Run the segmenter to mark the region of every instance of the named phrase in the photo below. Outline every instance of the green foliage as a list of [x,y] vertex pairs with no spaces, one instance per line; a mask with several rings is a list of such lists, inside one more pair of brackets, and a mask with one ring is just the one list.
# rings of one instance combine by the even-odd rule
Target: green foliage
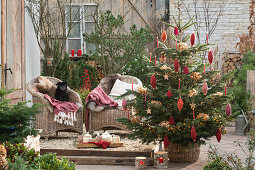
[[235,104],[237,109],[241,109],[245,112],[247,112],[251,110],[252,108],[251,97],[250,93],[246,91],[247,73],[248,70],[255,70],[255,57],[254,53],[250,52],[248,52],[244,54],[244,57],[242,61],[243,63],[241,67],[241,68],[238,69],[235,74],[235,78],[233,83],[233,87],[231,91],[233,97],[232,102],[233,103]]
[[[191,25],[191,21],[187,24],[178,24],[179,34],[174,38],[179,42],[178,48],[168,48],[166,44],[160,41],[160,46],[153,52],[153,56],[157,54],[157,58],[162,55],[173,60],[178,60],[179,64],[179,70],[175,71],[174,65],[168,65],[165,61],[157,62],[156,68],[154,62],[151,62],[147,59],[148,68],[147,77],[156,76],[156,88],[154,88],[150,85],[146,86],[147,90],[146,95],[147,100],[145,101],[144,93],[130,91],[124,95],[134,94],[136,98],[128,102],[127,107],[129,109],[133,108],[136,114],[129,119],[124,118],[120,118],[119,121],[126,125],[132,132],[129,137],[134,138],[140,138],[144,142],[148,143],[158,140],[163,140],[167,134],[170,142],[174,142],[183,144],[187,144],[194,141],[191,138],[191,128],[195,127],[197,136],[196,143],[204,143],[205,139],[209,138],[216,135],[218,128],[225,134],[224,127],[226,123],[225,112],[225,108],[228,103],[229,97],[224,95],[224,87],[226,82],[233,76],[232,72],[222,76],[220,79],[216,78],[218,71],[211,71],[209,64],[205,64],[207,70],[204,75],[204,63],[202,63],[202,54],[208,50],[208,44],[199,44],[192,46],[184,43],[182,38],[183,32],[180,31],[187,29],[185,28]],[[208,118],[193,118],[193,112],[191,104],[196,104],[194,111],[195,117],[202,114],[207,114]],[[205,81],[209,87],[206,95],[202,92],[202,86]],[[177,104],[181,97],[183,101],[183,107],[180,112]],[[176,123],[171,125],[170,124],[169,119],[171,115]],[[188,74],[183,73],[185,67],[190,70]],[[172,94],[171,98],[166,95],[169,89]],[[192,58],[194,62],[190,64],[190,58]],[[149,109],[151,110],[151,115],[146,111]],[[180,80],[180,88],[178,87]],[[151,81],[150,78],[146,81]]]
[[27,162],[20,156],[14,156],[14,160],[13,162],[9,162],[8,170],[37,170],[31,167],[32,166],[27,165]]
[[24,142],[24,138],[30,134],[35,135],[37,134],[37,132],[32,126],[30,129],[30,121],[34,120],[35,119],[35,115],[40,112],[39,109],[40,105],[35,104],[31,107],[26,106],[27,102],[19,102],[16,104],[10,104],[10,100],[5,99],[5,95],[6,95],[14,91],[15,90],[12,90],[0,89],[0,133],[0,143],[2,143],[6,141],[8,141],[12,143],[17,143]]
[[[240,170],[242,169],[249,170],[253,170],[255,167],[255,161],[253,155],[254,155],[255,147],[255,139],[254,141],[255,134],[255,130],[253,129],[252,128],[248,134],[248,138],[246,144],[246,148],[243,148],[238,141],[236,147],[238,147],[241,149],[235,148],[232,149],[235,150],[241,150],[246,156],[246,158],[241,158],[239,157],[240,153],[228,153],[220,154],[216,146],[214,146],[210,145],[210,149],[208,152],[208,156],[209,160],[208,164],[204,167],[204,170],[206,170],[212,168],[226,169],[236,169]],[[248,154],[247,152],[248,150]]]
[[7,153],[7,158],[8,162],[15,162],[15,160],[17,157],[21,157],[26,163],[26,164],[31,165],[35,159],[36,158],[38,157],[39,153],[40,152],[35,152],[34,149],[28,150],[22,143],[18,144],[12,144],[8,142],[3,143],[4,147],[5,146]]
[[55,153],[46,153],[48,154],[44,154],[37,158],[35,160],[33,163],[33,167],[34,167],[39,170],[75,170],[75,168],[76,164],[72,162],[70,163],[68,159],[63,157],[57,157]]
[[[106,11],[105,13],[101,14],[98,21],[96,21],[96,26],[95,30],[90,34],[84,34],[84,38],[86,42],[93,44],[95,47],[95,51],[91,54],[99,66],[101,66],[105,76],[114,73],[124,73],[136,76],[134,72],[130,71],[130,66],[134,66],[134,64],[128,64],[136,60],[138,66],[142,61],[139,59],[144,55],[146,46],[152,39],[151,31],[148,26],[145,28],[138,29],[135,25],[130,28],[130,33],[123,33],[124,27],[124,21],[123,17],[119,15],[115,18],[111,12],[112,11]],[[136,70],[139,70],[139,67],[136,67]]]

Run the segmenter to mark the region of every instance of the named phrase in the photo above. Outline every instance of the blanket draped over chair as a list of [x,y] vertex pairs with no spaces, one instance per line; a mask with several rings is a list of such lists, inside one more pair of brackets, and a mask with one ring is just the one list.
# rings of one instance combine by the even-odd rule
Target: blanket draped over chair
[[[96,102],[96,104],[100,106],[103,105],[107,105],[111,107],[117,107],[118,105],[118,103],[117,103],[110,98],[104,91],[102,88],[98,87],[95,88],[95,89],[90,92],[85,101],[85,105],[87,105],[88,102],[92,101]],[[88,132],[89,128],[89,111],[85,106],[85,123],[86,129]]]

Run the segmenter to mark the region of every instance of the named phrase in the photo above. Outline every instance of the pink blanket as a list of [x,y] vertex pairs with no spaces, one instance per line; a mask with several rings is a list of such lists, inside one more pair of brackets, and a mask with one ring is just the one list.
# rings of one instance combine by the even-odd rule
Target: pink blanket
[[88,125],[89,121],[88,122],[89,115],[89,111],[90,110],[86,109],[87,102],[91,100],[96,102],[96,104],[100,106],[102,105],[106,105],[114,107],[114,106],[118,106],[118,103],[114,102],[103,90],[102,88],[98,87],[95,88],[95,89],[90,92],[85,101],[85,125],[87,132],[89,129],[89,123]]
[[46,94],[44,94],[44,97],[50,102],[53,107],[54,113],[57,114],[61,111],[66,113],[69,112],[75,112],[79,109],[78,108],[77,104],[71,102],[67,102],[59,101],[55,99],[53,99],[49,96]]

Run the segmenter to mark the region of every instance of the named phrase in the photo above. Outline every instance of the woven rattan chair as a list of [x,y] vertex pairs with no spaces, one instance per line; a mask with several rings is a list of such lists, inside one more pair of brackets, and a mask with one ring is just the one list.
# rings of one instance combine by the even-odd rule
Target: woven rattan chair
[[[117,108],[110,108],[102,110],[101,112],[89,111],[89,132],[98,131],[96,130],[105,129],[116,129],[125,130],[126,128],[125,126],[116,120],[117,119],[123,117],[127,118],[128,117],[128,113],[119,107]],[[98,86],[102,88],[106,94],[109,94],[116,80],[118,79],[124,82],[129,83],[131,84],[133,79],[133,83],[142,86],[142,83],[138,78],[131,76],[116,74],[112,75],[110,75],[106,77],[101,80]]]
[[[69,98],[69,102],[77,103],[79,106],[76,116],[77,121],[74,122],[74,126],[64,125],[66,124],[60,124],[54,121],[54,115],[52,107],[48,100],[44,97],[44,94],[37,91],[36,90],[33,85],[38,82],[38,77],[37,77],[27,82],[27,89],[30,93],[32,95],[32,99],[33,103],[39,103],[44,105],[46,105],[41,108],[41,113],[36,115],[35,128],[38,129],[42,129],[42,134],[40,135],[46,139],[51,136],[58,135],[58,132],[62,131],[69,132],[75,132],[81,134],[83,133],[83,115],[82,102],[80,98],[79,94],[72,90],[71,90],[68,86],[67,91]],[[45,77],[50,81],[54,84],[54,85],[62,81],[58,79],[51,77]],[[56,90],[56,86],[55,85],[52,91],[51,89],[49,93],[45,92],[51,97],[54,98],[55,90]]]

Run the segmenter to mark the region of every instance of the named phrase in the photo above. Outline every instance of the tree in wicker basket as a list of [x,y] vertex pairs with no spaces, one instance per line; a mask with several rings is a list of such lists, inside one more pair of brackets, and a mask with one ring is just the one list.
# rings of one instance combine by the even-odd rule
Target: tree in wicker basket
[[[132,131],[130,138],[139,138],[148,143],[159,140],[164,141],[164,145],[169,151],[169,156],[170,160],[174,161],[193,162],[197,160],[200,152],[200,144],[204,144],[205,140],[215,135],[220,142],[221,134],[225,132],[224,127],[226,123],[226,118],[230,116],[231,112],[231,106],[227,102],[229,98],[227,91],[226,81],[234,74],[229,73],[219,77],[219,71],[212,71],[213,58],[213,54],[208,48],[208,44],[199,44],[195,45],[195,34],[184,36],[184,31],[193,24],[191,20],[185,25],[178,21],[175,22],[176,26],[168,24],[167,25],[174,28],[174,33],[170,36],[176,43],[176,48],[168,48],[166,44],[167,35],[165,31],[161,34],[161,41],[157,40],[157,47],[153,53],[152,58],[147,59],[151,71],[148,73],[151,78],[151,85],[147,87],[138,89],[138,92],[130,91],[124,95],[133,94],[137,97],[122,107],[128,110],[133,110],[129,119],[125,118],[118,119]],[[203,54],[208,54],[208,61],[203,60]],[[170,60],[174,64],[168,64]],[[185,42],[190,40],[190,43]]]

